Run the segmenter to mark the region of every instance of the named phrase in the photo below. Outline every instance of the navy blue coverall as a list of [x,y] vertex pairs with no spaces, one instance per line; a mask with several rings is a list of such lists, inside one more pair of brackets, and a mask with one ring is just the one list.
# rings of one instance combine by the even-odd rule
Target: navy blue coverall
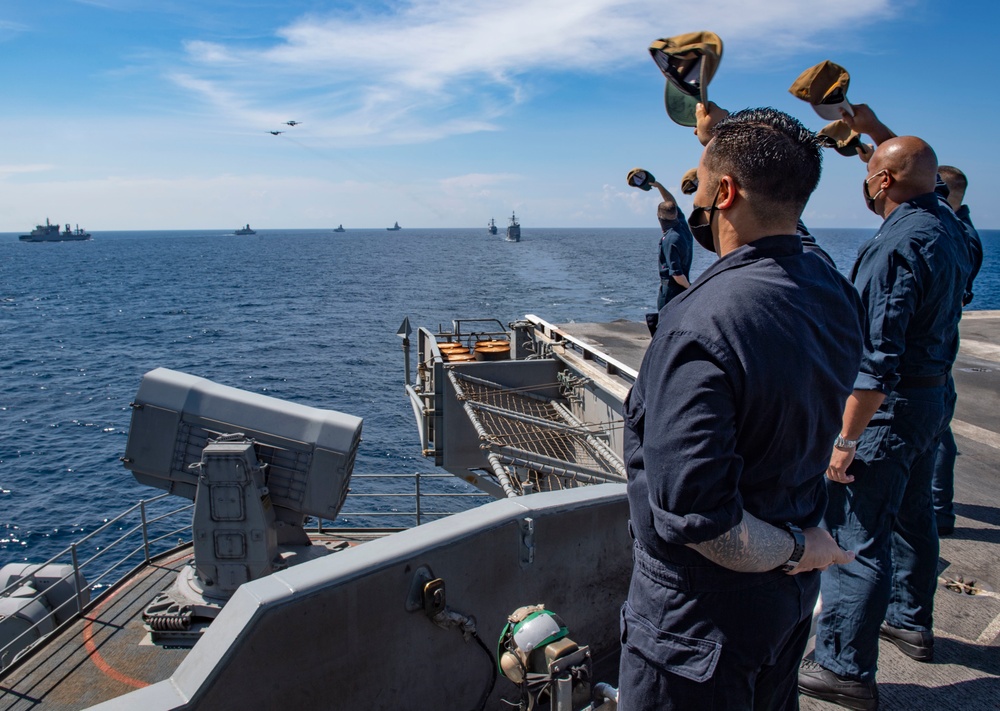
[[623,607],[619,709],[797,709],[797,667],[806,643],[819,584],[817,571],[791,576],[781,572],[741,573],[719,566],[685,545],[714,539],[740,523],[745,511],[777,527],[789,522],[804,528],[819,524],[826,504],[824,478],[833,441],[840,428],[843,406],[853,384],[862,350],[862,304],[853,286],[818,254],[805,250],[798,235],[768,236],[730,252],[710,266],[686,292],[666,307],[624,408],[624,445],[635,564],[628,599]]
[[[953,505],[954,487],[954,466],[958,451],[950,424],[951,415],[948,415],[949,426],[944,429],[936,450],[932,480],[932,491],[936,522],[940,531],[949,532],[953,531],[956,518]],[[972,258],[972,269],[968,278],[962,305],[967,305],[973,300],[973,283],[981,267],[983,259],[982,241],[971,220],[970,211],[967,205],[962,205],[955,213],[965,229]],[[950,393],[949,411],[953,412],[955,401],[953,383],[950,383]]]
[[885,399],[862,434],[848,473],[856,478],[848,485],[828,481],[830,500],[824,524],[843,549],[857,551],[854,563],[829,568],[822,576],[822,609],[817,624],[815,661],[838,675],[865,682],[875,681],[879,628],[883,620],[896,628],[931,632],[939,546],[931,501],[931,476],[935,445],[947,421],[948,375],[958,350],[958,326],[971,259],[963,231],[951,209],[930,192],[902,204],[887,217],[877,234],[861,247],[851,276],[866,306],[870,330],[855,389],[884,392]]
[[658,263],[660,282],[657,305],[657,310],[661,310],[667,302],[685,291],[684,287],[671,277],[675,275],[689,277],[693,255],[693,238],[683,212],[677,207],[677,219],[671,220],[659,219],[662,236],[659,244]]

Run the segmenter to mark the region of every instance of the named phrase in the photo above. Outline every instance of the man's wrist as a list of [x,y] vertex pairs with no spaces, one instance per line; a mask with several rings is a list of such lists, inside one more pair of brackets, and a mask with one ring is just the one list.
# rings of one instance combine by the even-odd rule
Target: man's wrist
[[792,536],[794,544],[792,552],[787,561],[781,567],[782,572],[790,572],[796,568],[800,563],[805,552],[805,538],[804,534],[800,528],[790,523],[786,523],[783,528]]
[[835,440],[834,445],[835,448],[845,451],[852,451],[856,450],[859,439],[848,439],[841,435],[839,433]]

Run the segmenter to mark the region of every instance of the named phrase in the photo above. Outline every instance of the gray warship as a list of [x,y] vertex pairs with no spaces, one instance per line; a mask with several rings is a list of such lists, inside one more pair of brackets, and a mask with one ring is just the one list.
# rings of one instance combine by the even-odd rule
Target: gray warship
[[508,226],[506,232],[505,241],[519,242],[521,237],[521,227],[513,211],[511,216],[508,221]]

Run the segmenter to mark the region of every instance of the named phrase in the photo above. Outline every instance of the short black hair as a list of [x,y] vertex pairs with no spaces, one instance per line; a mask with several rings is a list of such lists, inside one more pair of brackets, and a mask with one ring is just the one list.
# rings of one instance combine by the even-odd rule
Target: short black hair
[[714,176],[731,175],[746,194],[752,211],[760,220],[769,221],[777,217],[799,217],[820,178],[822,162],[821,147],[814,134],[795,118],[772,108],[755,108],[738,111],[715,125],[713,138],[706,149],[705,165]]

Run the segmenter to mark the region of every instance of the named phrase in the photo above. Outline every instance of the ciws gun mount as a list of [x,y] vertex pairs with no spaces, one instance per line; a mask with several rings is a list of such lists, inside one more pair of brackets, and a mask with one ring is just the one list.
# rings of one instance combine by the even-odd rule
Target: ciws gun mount
[[194,560],[180,572],[172,587],[147,606],[143,616],[155,642],[173,645],[192,644],[241,584],[331,552],[324,545],[312,543],[304,530],[306,516],[335,520],[346,498],[362,428],[361,418],[293,403],[223,385],[202,378],[160,367],[144,375],[132,406],[131,424],[123,464],[142,483],[194,501],[192,532]]

